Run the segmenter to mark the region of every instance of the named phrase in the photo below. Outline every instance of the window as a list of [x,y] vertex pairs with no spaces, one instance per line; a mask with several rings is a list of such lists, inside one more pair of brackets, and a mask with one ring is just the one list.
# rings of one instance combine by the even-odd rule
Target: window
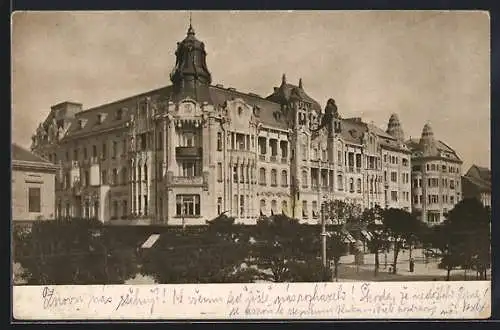
[[116,168],[115,167],[112,171],[112,183],[113,185],[117,185],[118,183],[118,172]]
[[117,143],[118,142],[114,141],[112,143],[112,158],[115,159],[117,155]]
[[78,149],[74,149],[73,154],[73,160],[77,161],[78,159]]
[[288,185],[288,181],[287,172],[286,170],[283,170],[281,174],[281,184],[284,188],[285,187]]
[[176,216],[200,216],[200,195],[176,195]]
[[304,200],[302,203],[302,209],[303,217],[306,217],[304,218],[308,217],[307,203],[308,202]]
[[318,216],[317,205],[317,201],[312,201],[312,214],[313,218],[317,218]]
[[455,181],[454,180],[450,180],[450,189],[454,189],[455,187]]
[[418,180],[417,179],[413,179],[413,186],[414,188],[418,188]]
[[66,161],[69,161],[70,160],[69,153],[67,150],[65,153]]
[[245,210],[245,206],[244,195],[240,195],[240,216],[243,216]]
[[118,201],[114,200],[113,202],[112,213],[112,218],[116,219],[118,216]]
[[183,161],[181,167],[181,176],[186,177],[191,177],[198,176],[198,170],[197,163],[192,161]]
[[272,214],[276,214],[277,212],[277,202],[276,200],[272,200],[271,203],[271,208]]
[[[127,167],[123,167],[122,172],[122,180],[121,180],[123,185],[127,184],[128,180],[128,172]],[[161,176],[160,177],[161,179]]]
[[402,158],[402,165],[405,166],[405,167],[409,165],[409,162],[407,158]]
[[385,164],[387,161],[387,154],[384,154],[383,157]]
[[397,182],[397,172],[391,172],[391,182]]
[[222,170],[222,163],[218,162],[220,163],[217,163],[217,180],[220,182],[222,182],[223,179],[222,178],[223,175]]
[[266,172],[265,168],[260,168],[259,171],[259,184],[262,185],[266,185]]
[[434,171],[436,170],[436,165],[435,164],[431,164],[431,170]]
[[108,184],[107,171],[105,170],[104,169],[101,173],[101,181],[102,185],[106,185]]
[[342,175],[338,175],[337,178],[337,188],[339,191],[343,191],[344,184],[343,183],[343,179]]
[[[128,213],[128,205],[127,200],[123,200],[122,205],[122,218],[124,218]],[[161,203],[160,204],[161,206]]]
[[271,186],[277,186],[277,171],[276,169],[272,169],[271,172]]
[[83,158],[86,159],[88,158],[87,148],[85,146],[83,149]]
[[85,170],[87,171],[84,171],[84,184],[85,186],[89,186],[90,184],[90,182],[89,171]]
[[239,166],[235,165],[233,167],[233,183],[237,183],[238,181],[238,167]]
[[105,159],[106,159],[107,150],[106,149],[106,143],[103,143],[102,146],[102,158]]
[[356,154],[356,166],[357,168],[361,168],[362,166],[361,158],[361,154]]
[[454,204],[454,196],[450,196],[450,203],[453,204]]
[[354,192],[354,179],[352,178],[350,178],[349,181],[350,192]]
[[218,197],[217,200],[217,210],[219,216],[222,212],[222,197]]
[[302,185],[306,187],[307,187],[308,183],[308,175],[306,170],[303,170],[302,173]]
[[92,157],[95,157],[93,158],[97,157],[97,147],[98,146],[94,145],[92,147]]
[[413,202],[414,204],[418,204],[419,202],[418,195],[414,195],[413,198]]
[[337,154],[337,162],[340,164],[342,164],[342,152],[339,150]]
[[361,179],[358,178],[357,181],[357,192],[360,193],[361,193],[362,188],[362,184]]
[[261,199],[260,202],[260,215],[264,215],[266,212],[266,201],[263,199]]
[[28,211],[31,212],[41,212],[41,189],[37,187],[32,187],[28,189]]
[[398,200],[398,196],[397,191],[391,191],[391,199],[393,202],[397,202]]
[[222,151],[222,134],[223,133],[219,132],[217,134],[217,149],[218,151]]
[[241,164],[240,169],[240,183],[244,183],[244,178],[245,168],[243,164]]
[[148,179],[148,168],[146,164],[144,166],[144,181],[146,181],[147,183]]

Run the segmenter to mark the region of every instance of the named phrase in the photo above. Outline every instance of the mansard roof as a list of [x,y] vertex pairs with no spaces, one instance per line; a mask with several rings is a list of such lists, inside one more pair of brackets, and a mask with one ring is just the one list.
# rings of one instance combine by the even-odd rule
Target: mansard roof
[[[91,133],[103,131],[124,126],[130,119],[130,111],[135,111],[138,102],[146,97],[164,96],[168,96],[171,88],[171,86],[164,87],[116,101],[95,107],[90,109],[84,110],[76,114],[75,118],[73,118],[67,134],[64,138],[70,138],[77,137]],[[121,119],[117,121],[116,114],[120,109],[125,112],[127,108],[129,113],[124,112]],[[98,122],[98,115],[101,114],[107,115],[101,123]],[[83,120],[84,125],[80,128],[80,121]]]
[[[71,124],[64,139],[76,138],[91,133],[99,132],[124,126],[130,120],[130,113],[136,109],[137,103],[146,97],[157,98],[170,99],[173,85],[171,85],[113,102],[82,111],[76,114],[75,118],[71,119]],[[227,101],[240,98],[251,106],[259,108],[259,113],[258,120],[266,126],[274,127],[280,129],[288,129],[288,123],[284,117],[279,118],[274,114],[281,111],[281,105],[261,97],[255,94],[250,94],[230,89],[217,86],[210,86],[208,90],[212,101],[214,105],[222,105]],[[124,112],[122,118],[118,120],[115,115],[119,109],[129,112]],[[104,114],[105,118],[100,124],[98,121],[98,114]],[[81,121],[84,126],[79,126]]]
[[240,98],[251,106],[256,107],[260,109],[257,119],[264,125],[274,127],[280,129],[288,129],[288,124],[283,115],[279,120],[274,114],[281,111],[281,105],[277,103],[261,97],[255,94],[250,94],[231,89],[215,86],[210,86],[210,92],[214,105],[221,105],[225,102],[233,99]]

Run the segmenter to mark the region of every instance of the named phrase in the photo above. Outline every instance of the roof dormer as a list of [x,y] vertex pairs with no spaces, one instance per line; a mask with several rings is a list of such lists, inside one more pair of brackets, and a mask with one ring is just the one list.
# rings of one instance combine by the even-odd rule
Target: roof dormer
[[83,129],[87,123],[88,121],[87,119],[81,118],[83,119],[79,119],[78,122],[78,127],[79,129]]
[[107,114],[105,113],[99,113],[97,116],[97,123],[98,125],[103,123],[107,116]]

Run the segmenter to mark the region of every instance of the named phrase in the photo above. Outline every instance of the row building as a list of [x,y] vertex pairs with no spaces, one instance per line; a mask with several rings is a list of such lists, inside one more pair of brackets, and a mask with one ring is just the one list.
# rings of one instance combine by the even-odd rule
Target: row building
[[260,215],[283,213],[309,223],[318,223],[321,203],[328,199],[340,199],[354,202],[364,208],[376,206],[401,208],[411,211],[414,204],[412,164],[421,155],[412,148],[414,142],[406,141],[399,119],[395,114],[390,117],[386,131],[358,118],[343,118],[332,98],[328,101],[323,111],[319,103],[309,96],[302,81],[292,85],[283,74],[280,85],[265,97],[212,83],[212,76],[207,66],[205,44],[196,38],[193,27],[189,26],[186,38],[177,44],[175,65],[170,75],[171,85],[86,110],[77,102],[64,102],[53,106],[49,114],[33,136],[32,150],[61,166],[56,178],[56,216],[96,217],[106,224],[127,224],[200,225],[224,212],[236,218],[239,223],[254,224]]

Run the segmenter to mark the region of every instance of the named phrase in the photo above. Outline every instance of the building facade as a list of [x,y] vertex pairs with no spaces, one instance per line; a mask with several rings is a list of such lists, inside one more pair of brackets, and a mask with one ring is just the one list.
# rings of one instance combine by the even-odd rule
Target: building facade
[[491,208],[491,171],[487,168],[474,165],[473,164],[467,172],[462,178],[462,190],[464,198],[475,198],[479,200],[485,207]]
[[412,151],[412,188],[413,210],[421,220],[429,225],[435,225],[441,223],[445,219],[448,212],[462,199],[461,188],[461,169],[462,161],[454,150],[442,141],[435,139],[431,126],[428,122],[423,128],[420,140],[409,140],[408,144]]
[[212,84],[212,76],[207,67],[205,45],[195,37],[194,29],[190,26],[184,40],[177,45],[175,66],[170,75],[171,85],[84,111],[80,103],[66,102],[54,106],[33,137],[32,150],[61,166],[56,178],[56,216],[96,217],[105,223],[126,224],[201,225],[225,211],[239,222],[253,225],[260,215],[283,213],[307,223],[318,223],[321,202],[330,199],[340,199],[355,202],[364,208],[376,206],[403,208],[411,212],[411,151],[406,142],[397,115],[391,115],[386,131],[356,118],[342,118],[334,100],[330,99],[324,108],[306,93],[302,80],[296,85],[289,83],[284,74],[279,87],[266,97]]
[[52,164],[48,161],[39,157],[17,145],[12,144],[12,175],[11,179],[12,199],[12,218],[14,224],[21,223],[25,224],[35,220],[50,219],[54,219],[55,215],[55,179],[57,167]]

